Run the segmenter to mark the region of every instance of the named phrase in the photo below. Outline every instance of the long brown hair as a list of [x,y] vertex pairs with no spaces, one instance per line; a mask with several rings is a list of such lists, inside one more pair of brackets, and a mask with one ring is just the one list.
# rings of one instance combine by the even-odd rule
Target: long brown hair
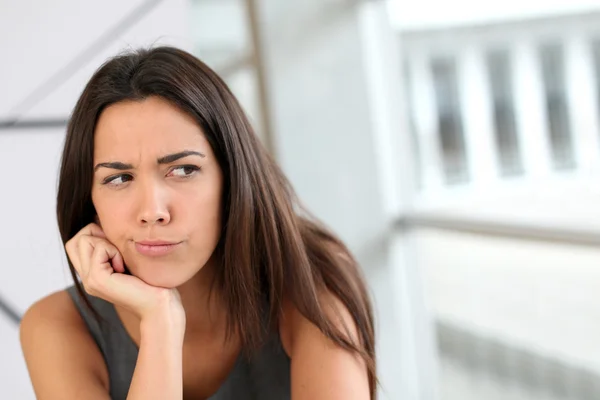
[[[96,214],[91,198],[94,134],[96,123],[102,111],[109,105],[126,100],[140,101],[150,96],[160,96],[194,118],[205,134],[222,169],[224,178],[222,235],[215,251],[220,263],[215,282],[227,305],[228,336],[239,331],[244,349],[256,349],[265,339],[267,332],[261,318],[262,306],[267,303],[271,329],[276,329],[281,318],[284,299],[288,300],[310,321],[339,346],[360,356],[367,365],[372,399],[375,395],[376,380],[374,327],[372,306],[358,264],[341,241],[301,207],[292,187],[280,169],[260,143],[236,98],[219,76],[202,62],[187,52],[171,47],[158,47],[151,49],[141,49],[112,58],[99,68],[88,83],[76,104],[68,125],[61,166],[57,199],[57,216],[60,233],[64,244],[86,225],[93,221]],[[358,330],[358,340],[353,340],[324,309],[320,295],[325,292],[335,295],[348,310]],[[91,309],[72,265],[69,260],[70,271],[78,291]]]

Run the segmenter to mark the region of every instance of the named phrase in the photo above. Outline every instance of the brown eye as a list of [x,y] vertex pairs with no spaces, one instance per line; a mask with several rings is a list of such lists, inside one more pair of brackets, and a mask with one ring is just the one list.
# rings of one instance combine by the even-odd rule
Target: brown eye
[[127,174],[122,174],[120,175],[113,176],[106,178],[103,182],[103,184],[108,185],[118,186],[123,184],[132,179],[132,176]]
[[196,166],[192,165],[182,165],[184,166],[179,166],[172,169],[170,174],[180,177],[187,177],[191,176],[196,172],[200,170],[200,168]]

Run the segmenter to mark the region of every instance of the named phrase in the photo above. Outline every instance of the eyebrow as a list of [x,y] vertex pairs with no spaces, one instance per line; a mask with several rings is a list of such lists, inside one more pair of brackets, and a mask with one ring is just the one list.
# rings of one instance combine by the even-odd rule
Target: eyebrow
[[[158,164],[169,164],[174,162],[182,158],[194,155],[204,158],[205,156],[204,154],[199,152],[190,150],[187,150],[172,154],[171,154],[158,158],[157,161]],[[101,167],[119,170],[124,170],[133,169],[133,166],[134,165],[120,162],[107,162],[98,164],[94,167],[94,171],[97,171]]]

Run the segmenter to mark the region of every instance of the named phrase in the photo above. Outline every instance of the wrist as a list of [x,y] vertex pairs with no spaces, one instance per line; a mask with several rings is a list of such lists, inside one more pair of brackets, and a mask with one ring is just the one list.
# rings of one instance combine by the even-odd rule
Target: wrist
[[180,302],[176,301],[168,296],[164,296],[159,299],[154,307],[142,315],[140,321],[140,334],[143,336],[149,336],[157,334],[163,336],[173,337],[175,339],[180,337],[182,340],[185,331],[186,321],[185,313]]

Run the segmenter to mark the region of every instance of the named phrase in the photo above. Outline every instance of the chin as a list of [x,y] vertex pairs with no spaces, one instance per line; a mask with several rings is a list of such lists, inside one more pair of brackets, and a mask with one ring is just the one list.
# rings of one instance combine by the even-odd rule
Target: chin
[[152,286],[166,288],[176,288],[189,281],[194,274],[179,268],[153,268],[149,265],[143,268],[138,268],[133,264],[129,269],[132,275],[140,279],[147,284]]
[[173,288],[178,288],[194,278],[200,271],[205,270],[205,262],[199,267],[198,263],[191,262],[183,257],[173,257],[149,259],[140,259],[136,257],[127,258],[126,262],[132,275],[137,277],[147,284],[152,286],[172,289]]
[[167,288],[169,289],[176,288],[182,285],[190,279],[179,274],[172,273],[168,274],[153,274],[135,274],[136,276],[149,285],[157,287]]

